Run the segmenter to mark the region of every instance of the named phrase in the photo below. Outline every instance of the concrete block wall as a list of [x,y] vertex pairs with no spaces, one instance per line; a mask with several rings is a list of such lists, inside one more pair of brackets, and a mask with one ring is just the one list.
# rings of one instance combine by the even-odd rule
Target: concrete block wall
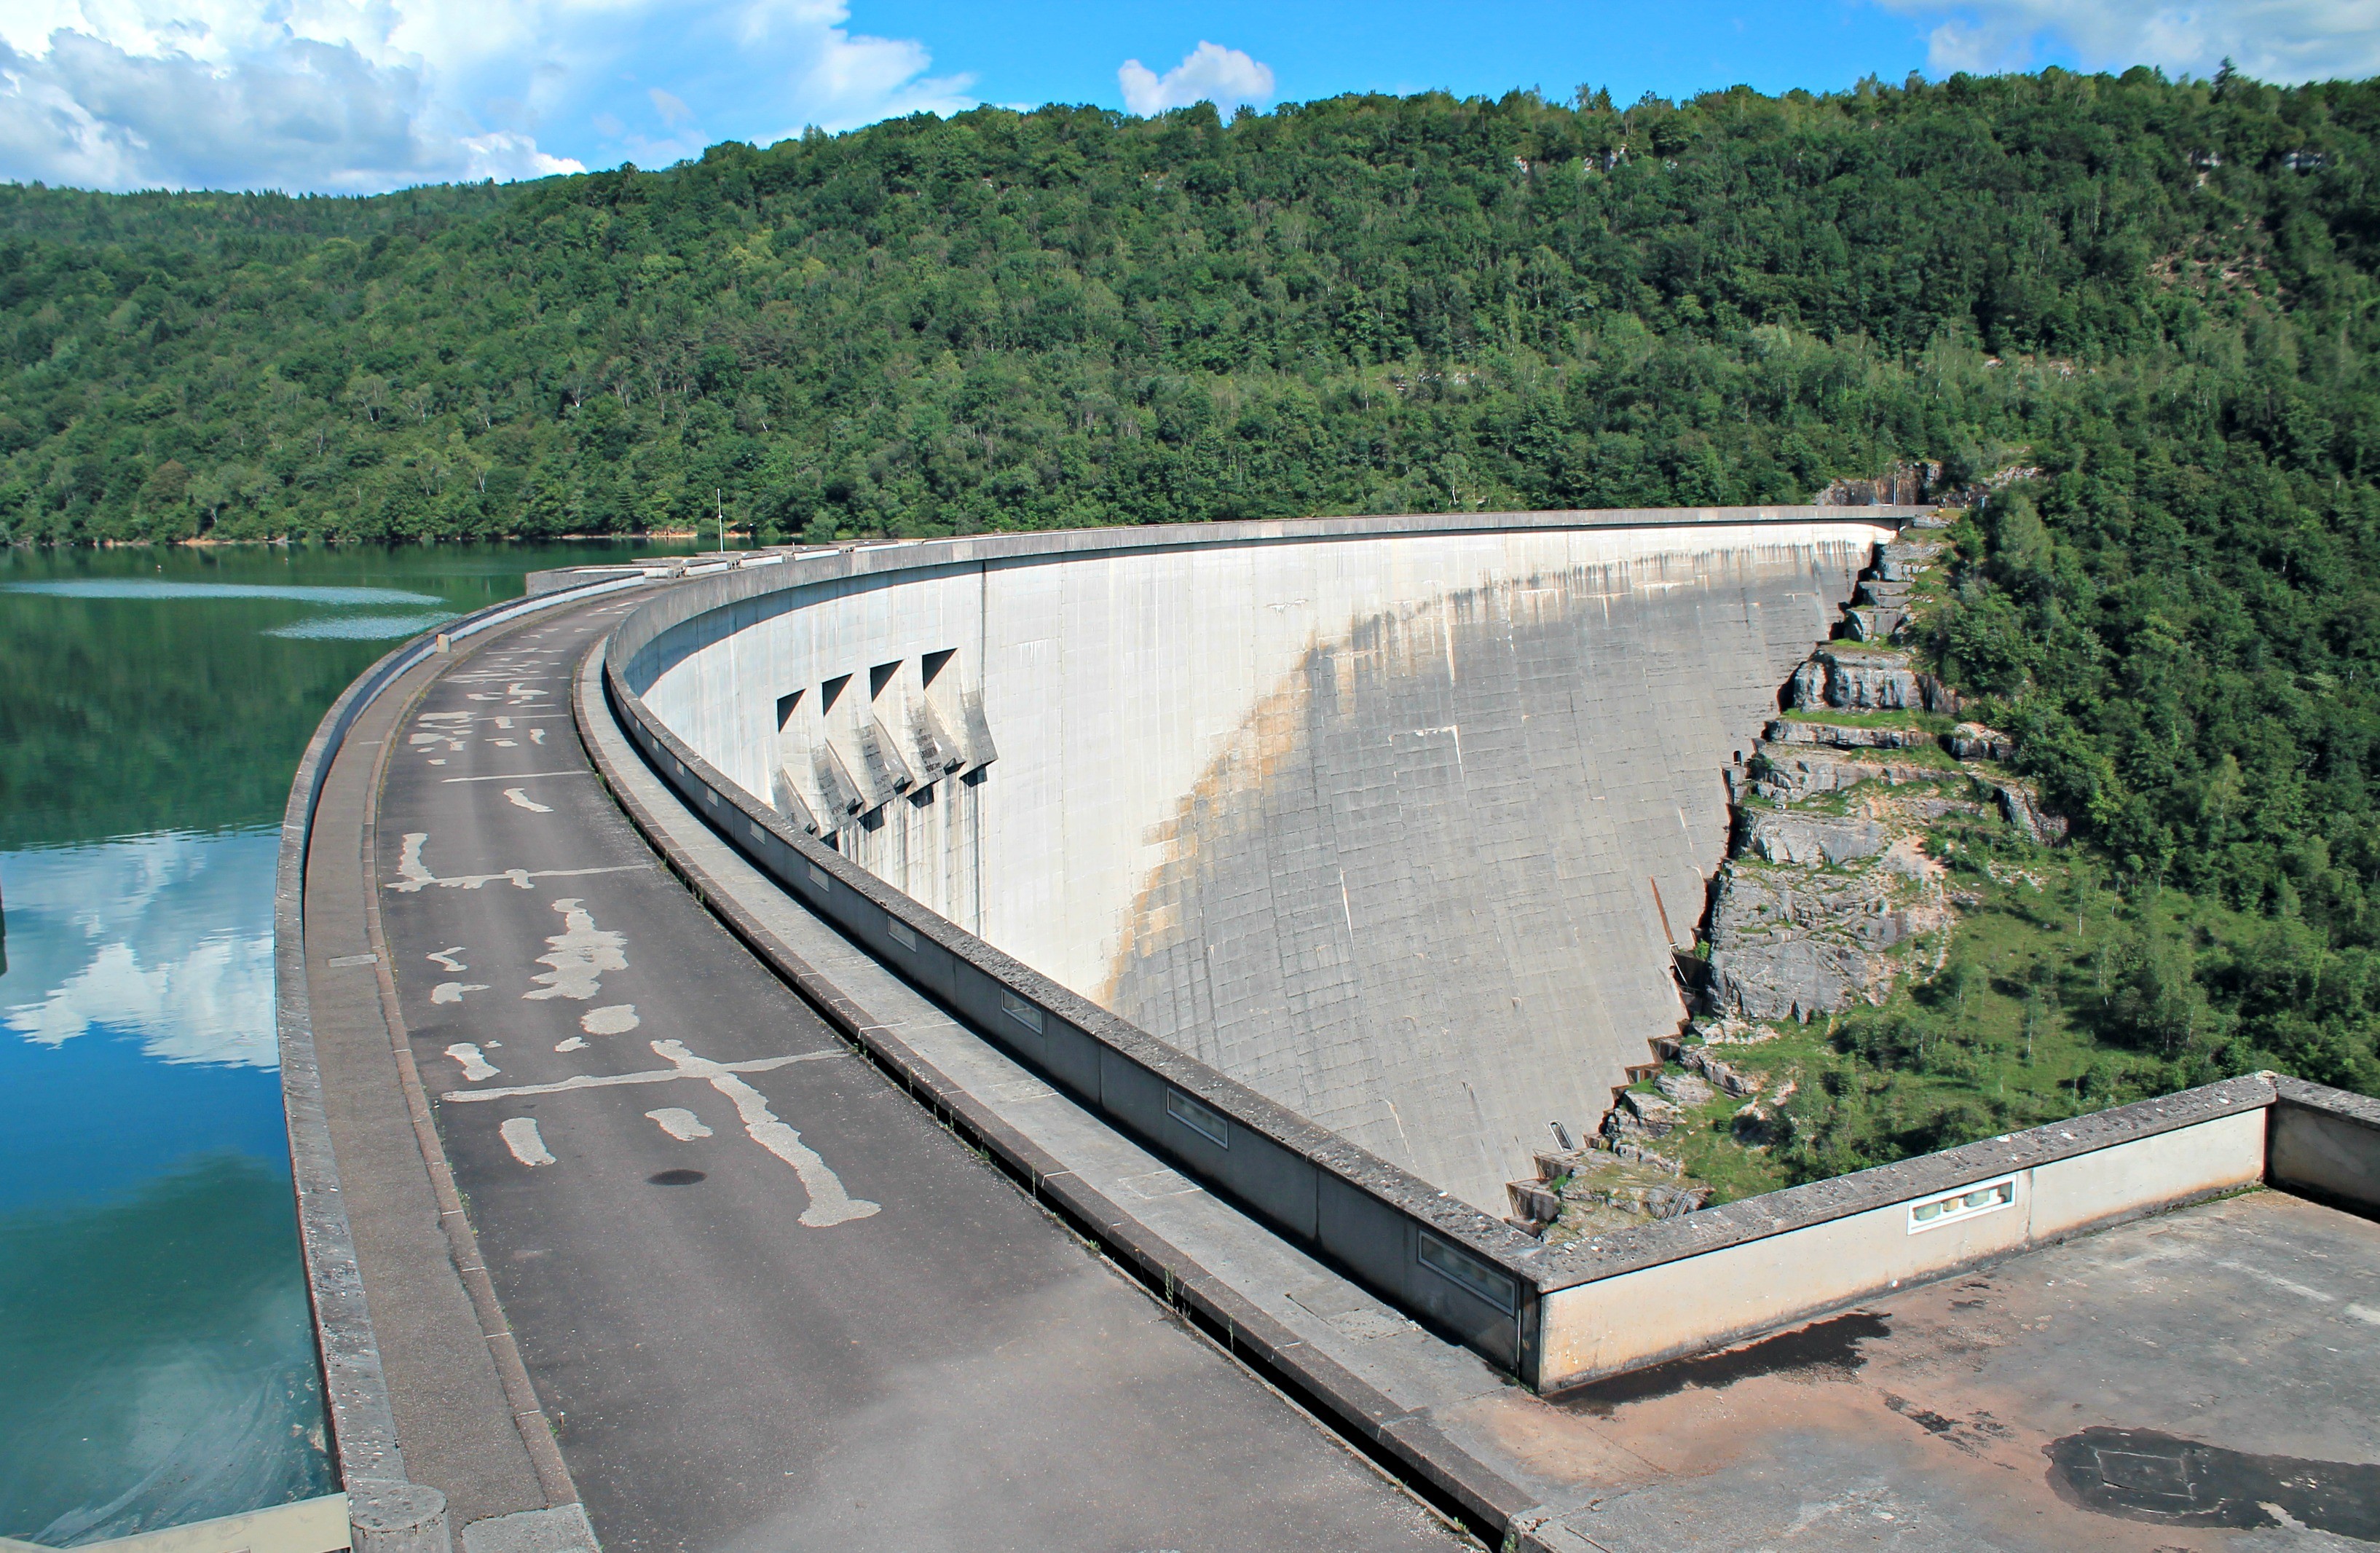
[[2380,1098],[2351,1095],[2287,1077],[2275,1078],[2277,1099],[2271,1113],[2268,1174],[2274,1184],[2369,1216],[2380,1216]]
[[[626,680],[670,729],[757,798],[788,786],[853,859],[930,909],[1279,1101],[1494,1214],[1556,1120],[1583,1133],[1609,1102],[1609,1087],[1681,1019],[1663,928],[1690,940],[1727,832],[1720,767],[1755,736],[1782,681],[1828,623],[1888,522],[1849,513],[1803,521],[1432,529],[1419,524],[1302,540],[1098,547],[910,565],[757,594],[679,622],[634,656]],[[870,790],[866,825],[853,825],[818,776],[822,745],[865,786],[868,722],[901,735],[930,658],[946,694],[978,695],[997,761],[898,795]]]

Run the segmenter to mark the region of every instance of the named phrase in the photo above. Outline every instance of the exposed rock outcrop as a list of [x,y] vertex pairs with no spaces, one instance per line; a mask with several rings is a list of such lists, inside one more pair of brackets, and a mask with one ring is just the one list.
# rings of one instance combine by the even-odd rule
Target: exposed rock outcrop
[[[1908,652],[1863,641],[1835,641],[1821,645],[1797,671],[1789,687],[1790,705],[1798,710],[1855,711],[1927,711],[1950,713],[1959,710],[1958,696],[1933,676],[1914,670]],[[1854,609],[1846,613],[1855,620],[1861,612]]]
[[1877,855],[1890,843],[1890,832],[1875,820],[1847,816],[1807,815],[1768,810],[1745,810],[1741,813],[1737,841],[1739,855],[1755,856],[1771,863],[1817,865],[1840,867],[1855,860]]
[[1779,806],[1852,788],[1863,783],[1875,782],[1894,785],[1939,780],[1941,769],[1925,761],[1878,752],[1852,753],[1823,747],[1789,747],[1763,743],[1744,768],[1729,773],[1731,792],[1739,805],[1750,795]]
[[1846,749],[1899,749],[1933,747],[1937,742],[1933,734],[1921,728],[1846,726],[1779,718],[1768,722],[1763,738],[1771,745],[1807,746]]
[[1844,617],[1852,637],[1820,644],[1793,675],[1785,699],[1796,714],[1776,719],[1729,784],[1738,810],[1731,855],[1713,884],[1706,998],[1727,1017],[1749,1021],[1803,1020],[1887,999],[1912,957],[1938,952],[1956,917],[1923,839],[1929,826],[1949,815],[1998,813],[2037,843],[2059,839],[2063,826],[2043,813],[2025,787],[1975,763],[2006,761],[2014,752],[2008,735],[1973,722],[1943,739],[1925,719],[1959,710],[1957,695],[1918,668],[1908,651],[1876,642],[1898,630],[1948,544],[1924,536],[1880,544]]
[[1949,927],[1951,914],[1939,885],[1922,857],[1896,848],[1895,865],[1835,878],[1799,868],[1748,867],[1740,859],[1724,868],[1711,915],[1710,998],[1722,1009],[1750,1020],[1804,1020],[1862,1002],[1880,1003],[1889,995],[1908,944]]
[[2009,735],[1974,722],[1961,722],[1948,738],[1947,745],[1953,756],[1962,760],[2005,761],[2014,757],[2014,740]]
[[1708,1186],[1681,1180],[1674,1163],[1651,1157],[1632,1158],[1607,1148],[1537,1155],[1538,1179],[1508,1183],[1515,1225],[1543,1235],[1551,1244],[1672,1218],[1703,1207],[1711,1197]]
[[1957,916],[1939,865],[1925,853],[1927,831],[1945,817],[1998,815],[2038,843],[2063,838],[2063,822],[2043,812],[2029,788],[1998,769],[2015,751],[2010,736],[1973,722],[1939,731],[1960,698],[1891,642],[1929,594],[1927,571],[1948,549],[1941,538],[1911,538],[1880,544],[1844,612],[1844,637],[1817,645],[1786,686],[1787,715],[1769,721],[1749,757],[1726,772],[1735,815],[1730,855],[1714,880],[1706,924],[1706,958],[1681,957],[1708,1012],[1688,1037],[1657,1042],[1665,1067],[1618,1093],[1586,1149],[1539,1157],[1540,1179],[1509,1183],[1515,1224],[1555,1240],[1700,1207],[1707,1190],[1682,1181],[1681,1145],[1711,1124],[1757,1143],[1793,1086],[1790,1077],[1769,1093],[1767,1076],[1717,1054],[1771,1037],[1771,1025],[1885,1002],[1905,973],[1937,968]]
[[2064,818],[2042,812],[2033,795],[2022,786],[2012,783],[1999,784],[1994,792],[1999,807],[2007,820],[2038,844],[2053,844],[2065,839],[2069,827]]

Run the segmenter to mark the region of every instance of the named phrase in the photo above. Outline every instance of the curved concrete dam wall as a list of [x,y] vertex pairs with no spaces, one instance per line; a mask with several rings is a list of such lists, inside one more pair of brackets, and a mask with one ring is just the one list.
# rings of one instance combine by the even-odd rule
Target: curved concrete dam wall
[[1612,1086],[1684,1017],[1668,946],[1691,942],[1728,835],[1723,766],[1749,745],[1899,512],[1804,509],[1377,519],[1010,537],[859,551],[838,576],[808,576],[802,564],[658,635],[628,664],[626,680],[667,727],[749,794],[825,833],[870,872],[1008,953],[1286,1106],[1495,1215],[1557,1121],[1579,1135],[1609,1107]]

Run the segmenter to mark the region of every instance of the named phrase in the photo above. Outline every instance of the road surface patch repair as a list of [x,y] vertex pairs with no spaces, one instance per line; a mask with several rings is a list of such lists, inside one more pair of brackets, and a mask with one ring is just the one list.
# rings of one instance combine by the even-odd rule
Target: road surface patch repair
[[445,1054],[455,1061],[461,1067],[466,1080],[475,1082],[497,1075],[500,1070],[487,1062],[480,1048],[474,1043],[462,1042],[449,1045],[445,1049]]
[[654,1121],[671,1136],[680,1141],[689,1141],[714,1135],[712,1129],[701,1122],[695,1113],[683,1108],[666,1107],[645,1112],[648,1118]]
[[578,897],[553,901],[552,909],[565,916],[565,932],[548,938],[549,952],[538,958],[552,970],[530,978],[540,988],[522,994],[525,1000],[537,1001],[563,998],[584,1001],[600,992],[600,976],[606,971],[625,971],[625,937],[618,932],[599,928]]
[[500,1135],[514,1156],[525,1166],[535,1167],[553,1164],[557,1159],[548,1150],[541,1138],[537,1122],[531,1118],[513,1118],[504,1122],[499,1128]]
[[591,868],[531,870],[516,867],[485,873],[442,878],[430,871],[423,860],[423,850],[430,839],[428,832],[406,833],[398,864],[399,879],[384,887],[396,893],[415,893],[434,884],[443,889],[475,890],[500,879],[526,891],[534,887],[531,881],[538,879],[570,878],[647,869],[650,864],[633,864]]

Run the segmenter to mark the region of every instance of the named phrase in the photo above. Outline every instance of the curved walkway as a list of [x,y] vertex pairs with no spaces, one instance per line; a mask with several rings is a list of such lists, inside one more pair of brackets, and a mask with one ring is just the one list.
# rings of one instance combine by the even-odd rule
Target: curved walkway
[[[583,1498],[609,1548],[1431,1548],[1455,1540],[1429,1512],[1141,1293],[857,1057],[664,873],[595,778],[569,721],[569,670],[624,605],[609,601],[540,617],[397,689],[342,757],[319,822],[309,910],[310,967],[348,1204],[410,1474],[447,1492],[471,1553],[497,1553],[491,1517]],[[441,1235],[437,1203],[448,1164],[474,1231]],[[425,1151],[408,1114],[407,1066],[436,1105]],[[334,968],[359,927],[377,963]],[[377,783],[359,768],[383,750]]]

